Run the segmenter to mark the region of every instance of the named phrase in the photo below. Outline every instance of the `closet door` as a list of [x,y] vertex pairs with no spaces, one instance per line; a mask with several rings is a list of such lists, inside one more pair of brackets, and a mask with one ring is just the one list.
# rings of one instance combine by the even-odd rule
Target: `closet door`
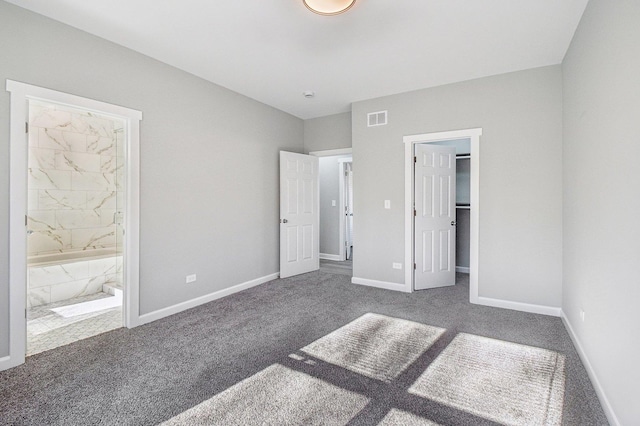
[[415,272],[415,290],[455,285],[455,265],[456,211],[455,207],[456,195],[456,156],[454,147],[441,146],[432,144],[417,144],[416,148],[415,177],[414,251],[416,267]]

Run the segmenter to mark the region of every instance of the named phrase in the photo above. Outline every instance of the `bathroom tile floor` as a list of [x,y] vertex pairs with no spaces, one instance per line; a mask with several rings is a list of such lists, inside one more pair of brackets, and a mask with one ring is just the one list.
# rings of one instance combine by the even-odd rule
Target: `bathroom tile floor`
[[63,301],[30,308],[27,312],[27,356],[32,355],[106,332],[123,326],[122,315],[122,297],[100,292],[95,294],[75,298]]

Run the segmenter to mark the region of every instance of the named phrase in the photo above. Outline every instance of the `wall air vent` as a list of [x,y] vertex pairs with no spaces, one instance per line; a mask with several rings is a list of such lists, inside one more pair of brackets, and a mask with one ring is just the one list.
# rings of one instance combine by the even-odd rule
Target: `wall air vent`
[[386,111],[381,111],[369,113],[367,115],[367,119],[368,127],[387,125],[387,111],[385,110]]

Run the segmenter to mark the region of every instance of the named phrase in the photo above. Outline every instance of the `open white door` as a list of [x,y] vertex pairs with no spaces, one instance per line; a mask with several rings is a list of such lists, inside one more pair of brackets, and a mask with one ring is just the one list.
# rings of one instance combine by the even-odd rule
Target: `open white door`
[[353,178],[352,163],[344,163],[345,169],[345,212],[346,234],[345,242],[346,252],[346,260],[352,260],[353,240]]
[[416,144],[415,149],[415,237],[414,241],[415,249],[415,290],[455,285],[455,220],[456,156],[454,147],[441,146],[432,144]]
[[280,155],[280,277],[284,278],[312,271],[319,269],[319,198],[318,157],[282,151]]

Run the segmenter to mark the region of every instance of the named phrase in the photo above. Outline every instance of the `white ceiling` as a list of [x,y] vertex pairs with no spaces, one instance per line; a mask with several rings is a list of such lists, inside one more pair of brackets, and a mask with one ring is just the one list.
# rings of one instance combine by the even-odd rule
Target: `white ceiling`
[[[298,0],[7,0],[10,2],[125,46],[304,119],[349,111],[351,102],[496,74],[561,63],[588,0],[357,0],[355,6],[344,14],[330,17],[313,14]],[[305,99],[301,93],[310,89],[317,94],[314,99]]]

